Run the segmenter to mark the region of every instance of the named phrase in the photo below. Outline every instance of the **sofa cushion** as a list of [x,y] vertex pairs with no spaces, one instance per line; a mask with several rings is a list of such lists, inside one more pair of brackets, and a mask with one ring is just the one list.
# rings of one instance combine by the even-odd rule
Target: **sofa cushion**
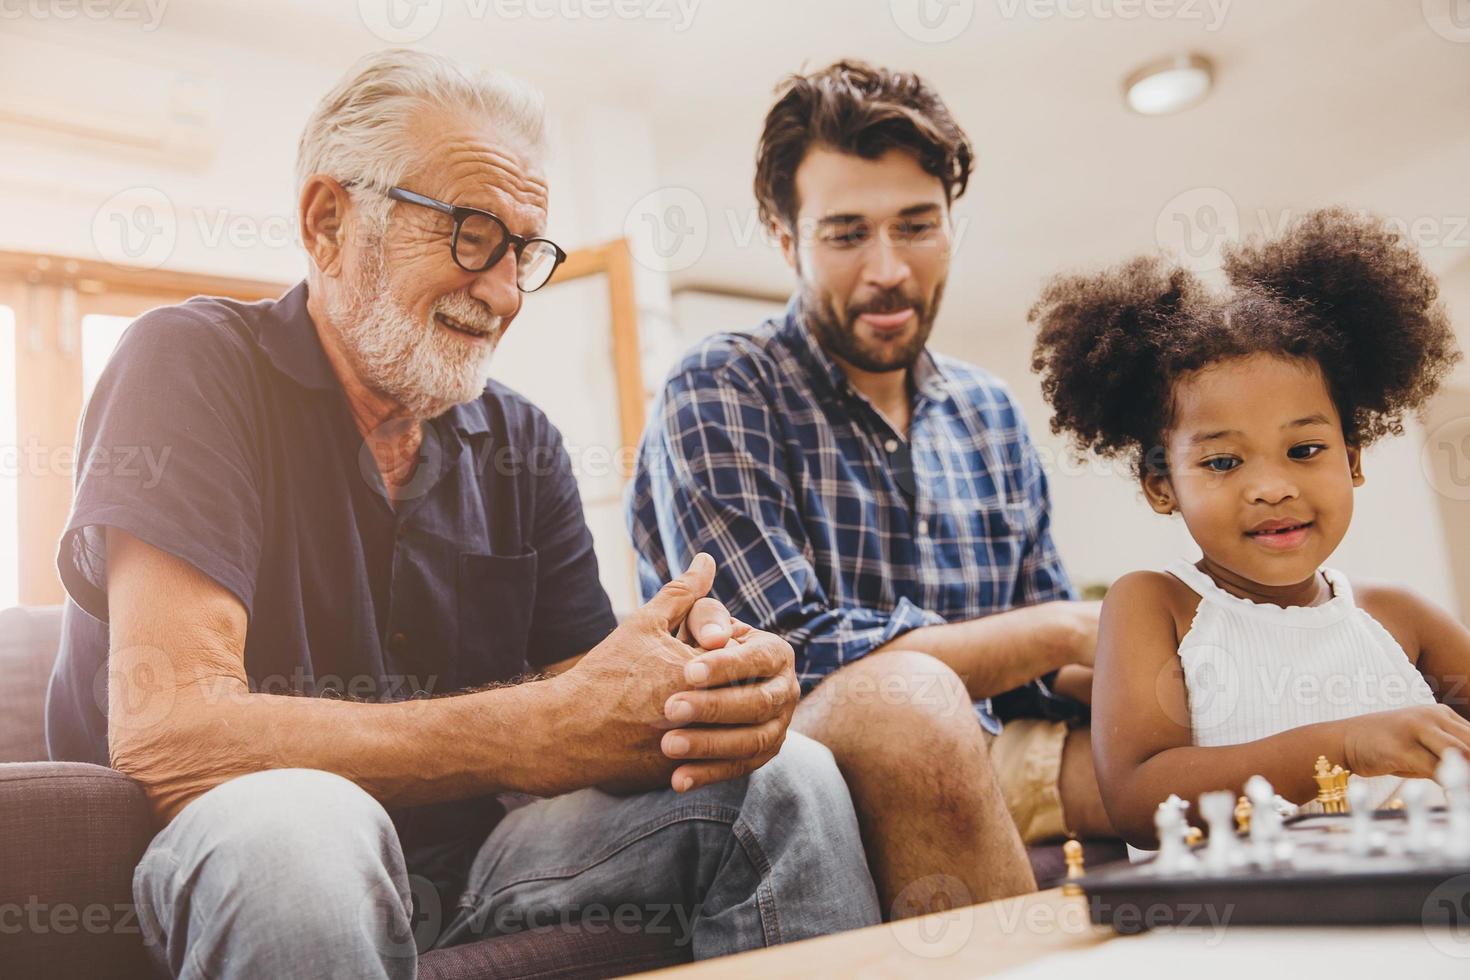
[[23,608],[18,607],[0,610],[0,706],[0,763],[40,761],[48,758],[44,733],[44,707],[49,676],[59,648],[61,621],[61,606]]
[[142,787],[122,773],[86,763],[0,763],[0,977],[141,978],[153,976],[132,898],[132,873],[155,831]]

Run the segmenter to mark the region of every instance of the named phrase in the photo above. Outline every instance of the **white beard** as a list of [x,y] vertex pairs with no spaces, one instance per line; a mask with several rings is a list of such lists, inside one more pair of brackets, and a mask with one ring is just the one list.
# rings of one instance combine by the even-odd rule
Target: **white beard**
[[[380,245],[370,245],[362,276],[341,299],[333,302],[329,310],[347,353],[363,383],[372,390],[397,402],[412,417],[424,421],[442,413],[454,405],[474,400],[484,391],[490,361],[501,336],[501,320],[463,292],[440,298],[434,305],[427,320],[419,321],[395,300]],[[482,346],[462,338],[437,324],[433,315],[441,312],[458,321],[491,332],[490,342]]]

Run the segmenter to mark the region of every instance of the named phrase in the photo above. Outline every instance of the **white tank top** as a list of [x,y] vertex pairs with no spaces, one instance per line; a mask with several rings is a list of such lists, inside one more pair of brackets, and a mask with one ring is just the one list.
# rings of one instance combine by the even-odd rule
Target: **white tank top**
[[[1193,743],[1200,746],[1233,745],[1261,739],[1292,728],[1353,717],[1372,712],[1436,703],[1431,688],[1391,634],[1366,611],[1356,606],[1347,577],[1326,567],[1321,571],[1332,590],[1332,599],[1320,605],[1285,607],[1259,603],[1229,594],[1190,562],[1179,559],[1167,570],[1202,597],[1193,621],[1178,650],[1186,684]],[[1390,775],[1367,779],[1375,809],[1399,794],[1405,780]]]

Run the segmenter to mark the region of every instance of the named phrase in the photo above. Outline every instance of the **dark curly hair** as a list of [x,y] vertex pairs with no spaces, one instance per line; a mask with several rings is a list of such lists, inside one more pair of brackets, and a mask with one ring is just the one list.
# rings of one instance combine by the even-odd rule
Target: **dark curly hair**
[[933,88],[919,75],[872,66],[860,61],[842,60],[809,75],[791,74],[777,87],[778,99],[766,116],[758,148],[754,189],[762,222],[794,226],[797,209],[794,174],[812,145],[823,145],[870,160],[895,147],[912,152],[924,170],[941,181],[949,204],[964,194],[973,165],[973,147]]
[[1172,418],[1174,385],[1179,378],[1218,361],[1262,352],[1319,364],[1350,444],[1363,446],[1386,434],[1402,434],[1404,414],[1421,409],[1460,356],[1435,281],[1414,248],[1371,216],[1332,207],[1308,213],[1276,238],[1251,240],[1226,248],[1223,261],[1228,291],[1212,294],[1194,274],[1157,257],[1142,257],[1098,274],[1059,276],[1047,284],[1027,319],[1040,325],[1031,367],[1042,375],[1042,391],[1053,409],[1052,432],[1069,432],[1079,449],[1131,460],[1140,476],[1166,473],[1162,448]]

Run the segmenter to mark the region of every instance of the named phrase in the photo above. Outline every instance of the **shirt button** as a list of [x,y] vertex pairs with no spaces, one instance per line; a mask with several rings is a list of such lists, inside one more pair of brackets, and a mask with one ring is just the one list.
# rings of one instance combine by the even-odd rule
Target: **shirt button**
[[889,453],[893,453],[897,451],[899,444],[897,440],[890,438],[884,444],[884,449]]
[[929,532],[929,522],[925,519],[920,519],[917,525],[917,533],[922,536],[927,536]]

